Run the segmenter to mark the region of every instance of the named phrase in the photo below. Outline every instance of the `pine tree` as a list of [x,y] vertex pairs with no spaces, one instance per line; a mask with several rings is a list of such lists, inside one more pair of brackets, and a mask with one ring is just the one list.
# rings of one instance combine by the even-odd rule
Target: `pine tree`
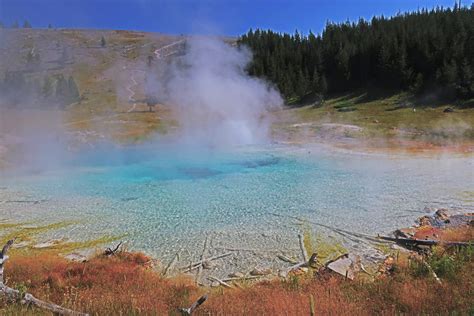
[[422,92],[423,91],[424,81],[423,75],[420,73],[418,73],[415,77],[415,78],[411,86],[410,87],[410,91],[415,94],[418,94]]
[[23,24],[23,28],[32,28],[31,23],[30,25],[29,21],[25,20]]
[[53,94],[53,81],[51,77],[47,76],[44,80],[43,83],[41,91],[42,91],[42,95],[45,99],[49,99]]
[[15,28],[19,28],[19,25],[18,21],[14,21],[12,25],[12,28],[17,29]]
[[100,45],[101,43],[101,47],[106,47],[106,41],[103,35],[101,38]]
[[460,68],[459,78],[460,77],[459,91],[461,95],[467,98],[474,97],[474,75],[472,71],[471,67],[466,58],[464,60]]
[[312,82],[311,87],[312,85],[312,91],[316,93],[321,93],[321,79],[316,67],[314,70],[312,78]]
[[320,93],[324,95],[327,93],[328,89],[327,81],[325,77],[326,76],[322,76],[320,82]]

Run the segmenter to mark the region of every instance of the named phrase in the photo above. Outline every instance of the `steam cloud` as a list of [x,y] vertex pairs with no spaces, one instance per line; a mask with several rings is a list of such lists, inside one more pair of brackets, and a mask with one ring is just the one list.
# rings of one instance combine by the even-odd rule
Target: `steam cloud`
[[269,120],[266,114],[271,108],[280,106],[284,103],[278,92],[262,80],[251,77],[246,73],[245,69],[251,60],[251,53],[245,48],[232,46],[219,39],[199,37],[188,40],[186,54],[168,66],[165,83],[157,86],[160,97],[164,97],[166,102],[173,105],[177,111],[184,142],[214,146],[233,146],[254,144],[266,141],[269,129]]

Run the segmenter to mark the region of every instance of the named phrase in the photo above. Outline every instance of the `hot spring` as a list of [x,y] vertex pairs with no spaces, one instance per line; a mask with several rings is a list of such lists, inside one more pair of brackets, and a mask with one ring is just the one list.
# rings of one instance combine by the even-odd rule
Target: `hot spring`
[[120,240],[126,240],[130,249],[144,251],[166,262],[179,252],[184,260],[198,257],[201,252],[204,238],[211,236],[211,248],[215,252],[225,249],[255,250],[256,255],[271,263],[274,258],[267,253],[281,251],[296,254],[298,247],[297,234],[307,230],[314,236],[342,243],[346,248],[363,250],[370,247],[359,240],[340,233],[344,231],[371,235],[388,232],[400,227],[411,225],[415,219],[438,207],[473,209],[473,201],[465,198],[473,189],[473,160],[465,157],[407,157],[402,155],[368,154],[338,151],[322,147],[306,147],[270,145],[261,147],[243,147],[231,150],[181,150],[173,146],[147,147],[116,147],[81,153],[61,167],[35,172],[12,173],[4,172],[0,178],[0,215],[2,220],[33,223],[49,223],[63,221],[74,221],[72,225],[45,233],[44,238],[67,238],[73,240],[84,240],[109,236],[120,236]]

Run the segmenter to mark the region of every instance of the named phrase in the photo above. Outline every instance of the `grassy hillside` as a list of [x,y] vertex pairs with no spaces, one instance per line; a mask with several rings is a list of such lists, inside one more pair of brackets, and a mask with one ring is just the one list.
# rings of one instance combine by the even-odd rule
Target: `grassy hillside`
[[[0,155],[6,151],[5,135],[14,133],[19,126],[33,128],[43,125],[59,127],[65,133],[73,135],[78,142],[88,142],[103,138],[121,142],[139,141],[157,133],[171,132],[176,126],[175,116],[170,105],[162,104],[155,107],[155,112],[150,113],[144,101],[147,71],[154,71],[159,68],[149,69],[148,62],[156,49],[177,41],[183,37],[139,32],[121,31],[30,29],[1,29],[0,34],[0,55],[2,59],[0,66],[0,82],[9,71],[20,72],[29,80],[44,78],[57,75],[72,76],[77,84],[81,99],[60,109],[43,104],[37,105],[35,100],[12,105],[0,97]],[[413,101],[407,93],[373,98],[362,91],[330,98],[321,105],[309,105],[299,108],[289,108],[271,113],[277,117],[272,131],[278,140],[305,142],[326,140],[339,141],[361,140],[375,142],[392,141],[391,146],[396,146],[398,141],[419,141],[442,145],[474,141],[474,109],[458,104],[440,104],[433,101]],[[39,61],[32,66],[27,60],[32,51]],[[453,108],[454,112],[443,112],[448,107]],[[105,40],[105,46],[101,42],[102,36]]]
[[451,145],[457,143],[472,143],[474,139],[474,109],[466,108],[461,104],[438,103],[427,101],[415,101],[407,94],[400,94],[371,98],[363,92],[329,98],[321,104],[310,104],[302,107],[286,109],[278,113],[279,120],[274,131],[278,134],[279,130],[283,130],[289,135],[289,139],[297,141],[325,139],[340,140],[356,139],[376,142],[380,141],[401,142],[418,141],[438,145]]
[[[106,137],[121,141],[141,139],[153,132],[163,132],[166,126],[173,122],[168,118],[170,112],[163,106],[157,106],[154,113],[144,113],[148,108],[144,102],[143,88],[145,79],[146,62],[156,49],[177,40],[177,37],[140,32],[116,31],[33,29],[0,29],[0,55],[2,59],[0,66],[0,81],[4,80],[8,72],[20,73],[27,82],[42,82],[47,78],[59,75],[74,77],[81,95],[77,103],[65,104],[65,108],[52,107],[47,101],[38,101],[42,93],[35,94],[24,91],[24,97],[16,104],[5,98],[0,98],[0,130],[4,133],[14,133],[19,124],[33,127],[39,122],[45,122],[65,128],[67,132],[88,135],[88,138]],[[30,54],[38,57],[33,66],[28,60]],[[105,40],[105,46],[100,45],[102,36]],[[133,90],[133,100],[129,99]]]

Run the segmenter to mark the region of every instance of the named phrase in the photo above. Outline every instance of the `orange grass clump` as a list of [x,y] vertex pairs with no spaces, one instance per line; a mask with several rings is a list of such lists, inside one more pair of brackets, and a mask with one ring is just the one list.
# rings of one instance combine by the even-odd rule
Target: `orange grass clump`
[[467,226],[463,226],[456,228],[451,228],[443,230],[441,234],[440,239],[444,241],[456,241],[465,242],[474,241],[474,227],[471,225],[469,226],[465,225]]
[[111,314],[166,314],[171,310],[187,305],[194,297],[190,297],[192,293],[198,295],[196,287],[187,279],[182,277],[171,280],[162,278],[159,274],[145,266],[150,259],[141,253],[121,253],[112,257],[98,256],[85,263],[71,262],[54,254],[46,252],[34,255],[14,255],[6,265],[5,272],[7,283],[10,287],[22,288],[39,298],[76,310],[100,315]]

